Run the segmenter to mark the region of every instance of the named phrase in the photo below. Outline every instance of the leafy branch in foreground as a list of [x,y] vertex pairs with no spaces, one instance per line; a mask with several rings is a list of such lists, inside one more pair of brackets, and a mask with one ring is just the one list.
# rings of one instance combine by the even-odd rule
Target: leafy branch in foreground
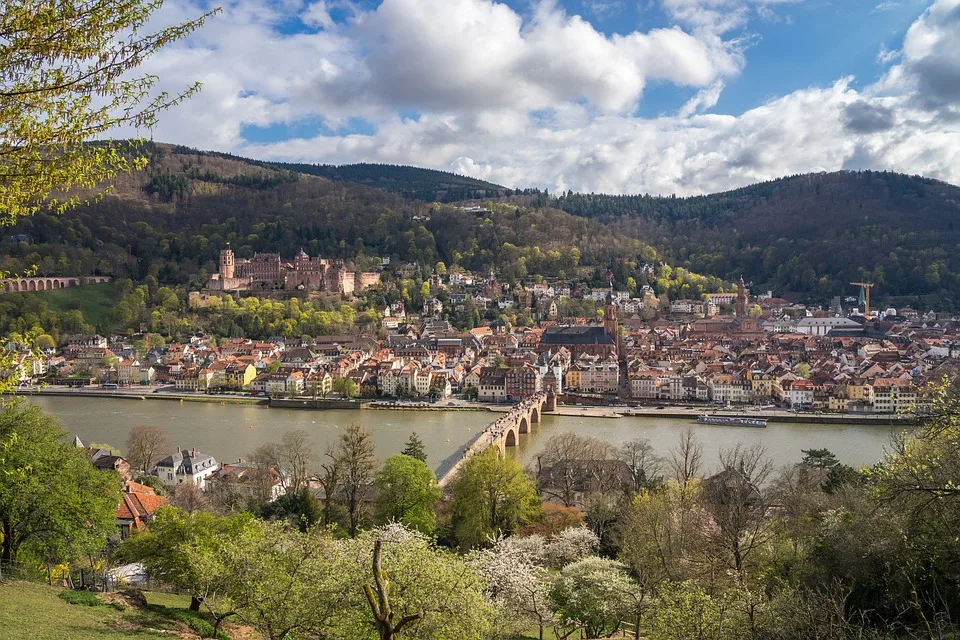
[[220,9],[214,9],[193,20],[145,34],[142,30],[163,5],[165,0],[7,0],[0,10],[0,223],[11,224],[21,217],[35,213],[47,199],[52,210],[61,212],[82,202],[83,196],[65,193],[75,189],[93,189],[118,173],[145,166],[145,157],[128,155],[136,145],[107,142],[84,145],[121,126],[151,130],[160,112],[182,102],[200,89],[196,83],[173,95],[155,89],[159,78],[152,74],[134,75],[135,70],[165,46],[192,33]]

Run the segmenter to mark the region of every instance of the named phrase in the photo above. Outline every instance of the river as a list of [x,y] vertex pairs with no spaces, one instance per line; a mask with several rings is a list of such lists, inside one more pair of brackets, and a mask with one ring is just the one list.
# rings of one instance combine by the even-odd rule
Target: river
[[[260,406],[150,400],[33,396],[27,400],[58,416],[69,433],[78,435],[84,442],[109,443],[123,450],[130,427],[144,423],[166,428],[171,446],[194,447],[227,463],[247,456],[259,444],[279,441],[284,433],[301,428],[311,434],[315,452],[321,455],[327,446],[334,444],[346,425],[356,421],[372,431],[380,458],[399,452],[412,431],[416,431],[423,439],[431,467],[443,470],[478,432],[497,416],[486,411],[315,410],[279,409]],[[844,463],[856,466],[873,464],[881,457],[895,427],[874,425],[842,425],[771,423],[766,429],[699,425],[690,419],[656,417],[586,418],[545,414],[542,425],[535,425],[533,434],[521,436],[515,452],[525,464],[531,462],[550,436],[567,431],[590,435],[617,445],[639,437],[647,438],[660,456],[667,456],[683,430],[691,425],[704,447],[704,461],[707,469],[715,468],[718,450],[741,443],[747,446],[760,443],[777,466],[800,461],[802,449],[829,448]]]

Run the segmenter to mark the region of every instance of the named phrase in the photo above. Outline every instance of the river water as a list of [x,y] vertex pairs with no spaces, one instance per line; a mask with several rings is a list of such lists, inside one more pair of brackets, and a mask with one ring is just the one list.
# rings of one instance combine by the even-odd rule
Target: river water
[[[315,453],[319,456],[351,422],[359,422],[374,434],[377,455],[382,458],[400,451],[411,432],[417,431],[424,442],[430,466],[442,470],[454,460],[472,438],[498,415],[483,411],[317,410],[280,409],[249,405],[222,405],[210,403],[93,398],[34,396],[27,400],[58,416],[69,433],[78,435],[84,442],[109,443],[123,450],[131,426],[148,423],[167,429],[171,446],[194,447],[227,463],[247,456],[259,444],[279,441],[284,433],[302,428],[312,435]],[[519,446],[513,451],[525,464],[531,462],[550,436],[570,430],[618,445],[639,437],[647,438],[660,456],[667,456],[681,433],[690,425],[703,444],[705,467],[715,468],[718,450],[738,444],[763,444],[776,466],[799,462],[802,449],[829,448],[844,463],[856,466],[874,464],[882,455],[894,427],[875,425],[836,425],[772,423],[765,429],[759,428],[698,425],[693,420],[660,417],[586,418],[544,414],[542,425],[535,425],[533,434],[520,436]]]

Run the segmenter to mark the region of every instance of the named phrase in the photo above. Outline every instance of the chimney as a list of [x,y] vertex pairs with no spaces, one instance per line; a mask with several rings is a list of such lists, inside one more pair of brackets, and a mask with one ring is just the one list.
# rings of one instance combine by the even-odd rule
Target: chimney
[[196,457],[196,450],[194,446],[191,450],[191,457]]
[[177,452],[178,454],[182,453],[181,449],[182,448],[178,446],[177,448]]

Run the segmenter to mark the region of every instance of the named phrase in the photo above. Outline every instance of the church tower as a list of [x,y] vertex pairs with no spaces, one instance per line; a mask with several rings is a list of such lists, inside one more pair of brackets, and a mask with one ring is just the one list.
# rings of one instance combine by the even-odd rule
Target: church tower
[[607,303],[604,309],[604,332],[612,338],[616,342],[619,336],[618,327],[618,323],[616,307],[613,303],[612,296],[608,294]]
[[235,274],[235,263],[234,254],[228,244],[226,249],[225,249],[220,252],[219,271],[222,280],[229,280],[234,278]]
[[746,315],[747,298],[745,288],[745,284],[741,275],[738,285],[738,292],[736,300],[736,317],[741,318],[745,317]]

